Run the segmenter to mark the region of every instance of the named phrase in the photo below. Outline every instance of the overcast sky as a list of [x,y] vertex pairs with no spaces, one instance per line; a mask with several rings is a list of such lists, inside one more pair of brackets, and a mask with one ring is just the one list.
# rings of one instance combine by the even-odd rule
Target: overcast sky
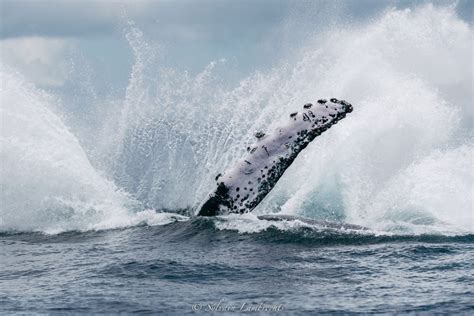
[[[341,18],[358,21],[371,18],[389,7],[405,7],[414,5],[414,1],[366,0],[337,1],[229,0],[124,1],[90,0],[76,1],[54,0],[1,0],[0,24],[1,54],[2,62],[15,67],[40,86],[61,88],[71,74],[71,65],[87,68],[93,73],[94,83],[103,90],[125,86],[130,75],[130,69],[133,62],[132,52],[125,36],[128,22],[134,21],[149,42],[159,48],[165,64],[193,72],[201,70],[209,61],[224,58],[236,65],[235,69],[242,74],[271,66],[279,56],[295,42],[304,39],[309,24],[323,28],[327,24]],[[457,6],[458,14],[471,24],[473,1],[459,0]],[[456,1],[436,1],[436,3],[453,3]],[[419,4],[426,1],[415,1]]]

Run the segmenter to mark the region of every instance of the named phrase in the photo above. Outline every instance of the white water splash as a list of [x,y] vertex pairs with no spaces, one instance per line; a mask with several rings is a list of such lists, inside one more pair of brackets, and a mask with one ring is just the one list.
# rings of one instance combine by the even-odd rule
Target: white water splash
[[165,224],[178,219],[175,214],[158,214],[153,211],[143,211],[136,213],[132,211],[137,205],[131,198],[93,168],[78,141],[63,124],[60,118],[49,109],[54,102],[54,98],[25,81],[21,76],[3,65],[0,70],[2,79],[0,94],[1,103],[0,174],[0,230],[33,230],[55,233],[70,230],[104,229],[136,225],[143,222],[151,224]]
[[[240,157],[255,131],[275,128],[287,114],[307,102],[314,102],[320,95],[330,95],[346,99],[354,105],[354,112],[334,129],[318,138],[295,162],[271,193],[255,211],[262,214],[276,212],[326,219],[344,220],[377,229],[384,229],[403,233],[426,232],[472,232],[472,212],[474,175],[471,168],[472,154],[472,66],[472,38],[472,29],[457,17],[454,8],[425,5],[415,9],[389,10],[365,25],[342,24],[307,39],[299,51],[266,74],[257,73],[241,81],[237,89],[225,89],[216,79],[215,66],[226,67],[214,64],[194,78],[165,70],[153,80],[136,85],[127,92],[142,96],[154,90],[154,97],[143,102],[134,102],[128,113],[146,113],[145,118],[127,126],[123,143],[127,150],[120,153],[122,170],[118,177],[127,188],[154,206],[174,209],[196,207],[214,187],[213,178]],[[413,168],[418,168],[420,180],[416,186],[420,201],[415,204],[416,196],[412,195],[408,203],[400,197],[383,204],[383,197],[404,184],[399,179],[410,175]],[[440,176],[422,175],[425,165],[439,150],[450,152],[458,161],[458,165],[441,163],[430,174],[438,172]],[[453,197],[443,193],[454,183],[462,183]],[[446,214],[452,213],[451,207],[457,207],[456,215],[449,221]],[[142,162],[140,169],[129,169],[130,164],[136,165],[138,159]],[[417,219],[421,210],[429,220],[424,222]],[[459,179],[459,165],[466,171],[463,180]],[[413,212],[413,216],[391,216],[398,213]],[[428,186],[424,176],[436,182]],[[443,203],[428,202],[438,200],[444,198]]]
[[[473,187],[474,185],[472,131],[473,120],[472,59],[472,28],[457,17],[454,8],[426,5],[410,10],[389,10],[365,25],[345,24],[330,26],[322,33],[315,32],[285,60],[266,73],[257,72],[231,88],[220,79],[226,68],[225,60],[210,64],[202,73],[194,76],[157,65],[156,50],[132,24],[127,36],[136,59],[124,100],[116,102],[123,107],[119,118],[104,122],[104,134],[96,150],[102,149],[102,158],[93,165],[107,165],[108,176],[101,175],[91,165],[78,141],[49,109],[51,98],[12,74],[2,74],[2,193],[1,229],[40,230],[102,229],[147,223],[165,223],[176,219],[150,211],[137,212],[136,198],[148,208],[180,209],[197,206],[214,187],[214,177],[242,156],[255,131],[273,129],[294,109],[321,96],[329,95],[348,100],[354,105],[354,112],[336,127],[315,140],[295,162],[271,193],[254,212],[262,214],[279,212],[321,219],[343,220],[381,231],[400,233],[473,233]],[[252,220],[256,232],[271,224]],[[222,225],[239,225],[246,217]]]

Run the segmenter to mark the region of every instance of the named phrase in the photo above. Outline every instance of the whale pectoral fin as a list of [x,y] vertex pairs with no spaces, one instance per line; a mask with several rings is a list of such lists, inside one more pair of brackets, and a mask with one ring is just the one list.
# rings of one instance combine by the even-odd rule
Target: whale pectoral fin
[[273,188],[286,170],[292,163],[300,152],[313,140],[352,111],[352,104],[333,98],[329,102],[324,99],[319,100],[315,105],[308,103],[304,105],[301,113],[291,112],[289,122],[271,134],[260,132],[256,133],[257,143],[247,147],[247,158],[239,160],[233,168],[215,177],[218,182],[217,189],[199,209],[198,216],[212,216],[230,213],[245,213],[253,210]]
[[300,221],[307,224],[318,226],[326,228],[342,230],[368,230],[368,228],[358,225],[340,222],[329,221],[325,220],[318,220],[304,217],[289,215],[269,214],[271,215],[260,215],[256,217],[261,220],[274,221]]
[[198,215],[203,216],[216,216],[218,213],[219,208],[220,204],[220,200],[215,196],[211,196],[202,206],[200,211]]
[[223,182],[220,182],[216,190],[202,206],[198,215],[203,216],[216,216],[221,212],[232,208],[231,200],[228,194],[229,190]]

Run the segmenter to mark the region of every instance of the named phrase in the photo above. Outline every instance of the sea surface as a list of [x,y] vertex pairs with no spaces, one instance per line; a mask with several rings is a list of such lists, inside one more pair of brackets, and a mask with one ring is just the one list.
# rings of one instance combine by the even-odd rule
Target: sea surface
[[[218,229],[218,225],[234,219],[195,218],[156,226],[140,226],[123,229],[89,232],[67,232],[55,235],[47,235],[40,233],[2,233],[0,237],[2,260],[0,271],[0,311],[5,314],[20,313],[62,314],[67,313],[98,313],[189,314],[198,311],[202,313],[232,313],[253,311],[297,314],[316,313],[416,313],[425,312],[448,313],[470,313],[474,308],[474,234],[457,236],[423,235],[415,236],[377,235],[371,232],[333,230],[296,222],[286,225],[270,223],[261,231],[244,233],[229,229]],[[256,220],[249,220],[248,225],[257,225]]]
[[412,313],[426,312],[449,313],[470,313],[474,308],[473,296],[474,286],[474,235],[451,236],[427,235],[413,236],[379,235],[369,232],[332,230],[322,227],[294,223],[284,228],[269,223],[266,229],[249,234],[227,229],[217,229],[216,223],[233,220],[197,218],[156,226],[143,226],[94,232],[70,232],[54,235],[46,235],[39,233],[4,233],[0,236],[2,259],[0,274],[0,311],[4,313],[151,313],[182,314],[200,312],[239,312],[260,306],[280,313],[342,313],[351,312],[374,313]]

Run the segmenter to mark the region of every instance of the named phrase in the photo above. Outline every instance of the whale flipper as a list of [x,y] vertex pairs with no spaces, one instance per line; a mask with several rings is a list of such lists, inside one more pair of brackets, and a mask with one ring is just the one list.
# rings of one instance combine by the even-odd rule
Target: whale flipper
[[322,98],[314,105],[310,103],[304,105],[302,111],[295,112],[290,114],[288,123],[269,134],[261,132],[256,133],[257,142],[247,148],[248,154],[245,158],[238,160],[233,168],[216,177],[217,187],[206,202],[201,205],[197,214],[201,216],[212,216],[233,213],[244,213],[252,211],[274,187],[285,171],[292,163],[300,152],[313,140],[352,111],[352,105],[345,101],[333,98],[328,101]]
[[344,230],[368,230],[368,228],[362,226],[340,222],[329,221],[325,220],[317,220],[309,218],[299,216],[287,215],[283,215],[274,214],[270,215],[260,215],[256,217],[261,220],[274,221],[295,221],[297,220],[304,223],[312,225],[331,229]]

